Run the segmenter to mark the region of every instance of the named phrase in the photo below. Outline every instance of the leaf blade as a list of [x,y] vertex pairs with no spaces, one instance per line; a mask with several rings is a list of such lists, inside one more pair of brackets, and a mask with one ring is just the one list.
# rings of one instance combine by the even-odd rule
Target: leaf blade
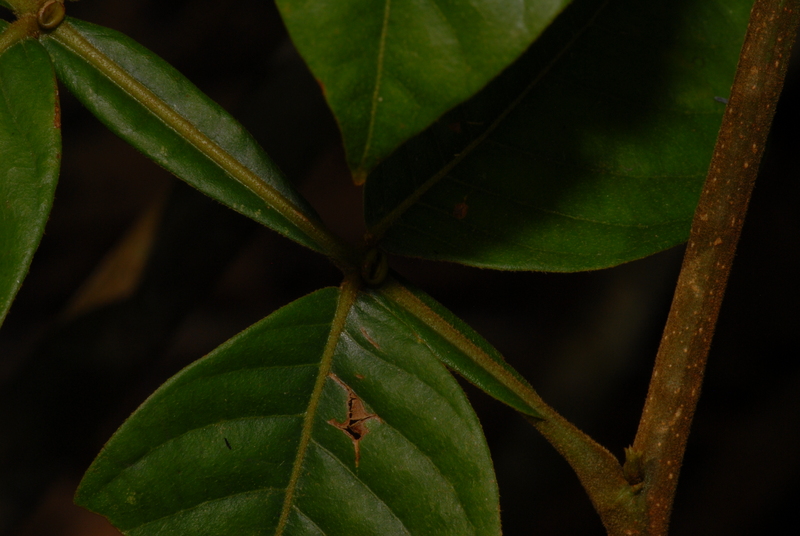
[[670,5],[615,0],[575,3],[566,10],[521,60],[477,96],[405,146],[375,171],[365,193],[368,226],[389,252],[498,269],[519,270],[573,271],[603,268],[644,256],[685,241],[724,107],[715,97],[726,95],[732,79],[750,5],[743,1],[721,5],[711,1]]
[[0,233],[0,325],[5,318],[13,300],[20,288],[42,236],[52,205],[59,172],[61,151],[60,118],[54,72],[48,56],[40,44],[32,39],[26,39],[5,50],[0,56],[0,177]]
[[[381,323],[392,323],[391,317],[374,317],[364,294],[355,295],[355,304],[342,306],[340,299],[348,290],[323,289],[277,311],[172,378],[146,401],[109,442],[87,472],[75,498],[79,504],[105,515],[127,534],[146,535],[169,531],[177,533],[229,534],[237,529],[256,534],[362,534],[500,534],[496,485],[480,427],[457,384],[434,357],[416,349],[411,356],[387,349],[399,340],[406,351],[418,343],[406,332],[389,330],[390,339],[384,339]],[[355,395],[371,417],[364,421],[357,458],[354,440],[338,424],[346,422]],[[373,341],[385,348],[380,358],[375,347],[361,348],[355,341],[364,326],[372,331]],[[327,347],[335,350],[329,370],[322,365]],[[337,307],[347,315],[336,335]],[[305,423],[311,423],[306,447],[302,447]],[[312,400],[321,384],[315,410]]]
[[119,32],[74,19],[69,19],[43,41],[55,61],[58,77],[86,107],[113,131],[157,163],[197,189],[250,218],[314,250],[341,254],[338,244],[322,226],[315,212],[294,189],[257,143],[241,125],[162,59]]
[[565,0],[513,2],[480,1],[434,2],[410,2],[386,0],[380,4],[355,0],[333,3],[316,0],[280,0],[278,6],[294,43],[323,87],[327,99],[341,127],[348,160],[357,182],[362,182],[370,170],[404,141],[425,128],[444,112],[472,95],[517,57],[541,32],[569,2]]

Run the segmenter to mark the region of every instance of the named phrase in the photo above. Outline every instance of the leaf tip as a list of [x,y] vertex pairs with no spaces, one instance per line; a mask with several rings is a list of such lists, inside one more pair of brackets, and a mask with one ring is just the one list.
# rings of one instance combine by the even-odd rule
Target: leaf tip
[[357,186],[362,186],[366,181],[368,174],[368,170],[360,168],[353,171],[352,175],[353,183]]

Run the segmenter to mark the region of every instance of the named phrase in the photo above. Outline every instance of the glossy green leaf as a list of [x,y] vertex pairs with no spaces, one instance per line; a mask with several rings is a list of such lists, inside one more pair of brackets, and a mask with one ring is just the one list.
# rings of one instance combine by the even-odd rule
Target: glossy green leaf
[[348,160],[357,182],[362,182],[368,172],[399,145],[428,126],[446,111],[474,94],[519,56],[567,4],[569,0],[493,0],[413,1],[393,0],[375,1],[353,0],[277,0],[278,7],[295,44],[321,85],[342,131]]
[[458,385],[414,331],[368,294],[360,294],[348,311],[339,289],[324,289],[286,306],[179,373],[152,395],[115,434],[84,476],[76,502],[106,516],[127,535],[321,534],[350,536],[371,534],[462,535],[500,534],[498,498],[491,462],[479,423]]
[[[13,300],[21,285],[42,236],[52,204],[59,172],[61,151],[60,116],[55,78],[50,60],[40,43],[27,38],[0,53],[0,325],[4,319]],[[5,29],[6,23],[0,23],[0,33]]]
[[[43,43],[53,58],[59,78],[80,101],[113,131],[157,163],[214,199],[312,249],[320,250],[321,246],[307,231],[319,227],[315,212],[292,187],[252,137],[240,124],[178,72],[159,57],[119,32],[74,19],[68,18],[69,23],[43,39]],[[254,192],[261,189],[274,197],[270,203]],[[246,187],[244,180],[252,181]],[[306,229],[297,226],[306,223]]]
[[400,150],[374,172],[366,189],[366,217],[372,233],[382,238],[382,247],[393,253],[499,269],[563,271],[598,269],[636,259],[685,241],[710,158],[735,69],[752,2],[748,0],[673,2],[643,2],[632,0],[580,0],[571,5],[518,62],[471,101],[458,108]]

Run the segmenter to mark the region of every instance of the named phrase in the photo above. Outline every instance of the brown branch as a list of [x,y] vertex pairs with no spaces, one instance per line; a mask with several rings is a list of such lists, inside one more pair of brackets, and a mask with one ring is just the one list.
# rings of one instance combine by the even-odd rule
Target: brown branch
[[638,462],[630,466],[644,479],[643,494],[650,536],[666,535],[679,473],[692,420],[701,388],[707,355],[747,207],[784,78],[800,16],[800,0],[757,0],[753,8],[736,75],[707,178],[694,219],[691,233],[675,294],[657,357],[641,421],[629,458]]

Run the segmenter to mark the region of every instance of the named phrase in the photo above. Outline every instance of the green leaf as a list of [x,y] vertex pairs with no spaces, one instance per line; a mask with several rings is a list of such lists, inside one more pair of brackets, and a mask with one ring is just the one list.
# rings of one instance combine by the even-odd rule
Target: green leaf
[[295,44],[321,85],[342,130],[348,161],[357,183],[363,182],[368,172],[399,145],[428,126],[444,112],[471,96],[519,56],[569,2],[565,0],[500,0],[458,0],[446,2],[369,1],[357,0],[277,0],[278,7]]
[[508,365],[500,353],[464,322],[424,292],[406,283],[402,284],[395,281],[389,281],[373,294],[373,298],[384,307],[389,310],[421,338],[438,359],[489,395],[527,415],[538,418],[543,417],[536,407],[540,400],[528,382],[512,367]]
[[[0,325],[2,323],[14,298],[20,287],[42,236],[52,204],[59,171],[61,152],[60,117],[55,78],[48,54],[38,41],[26,39],[0,52]],[[1,33],[8,25],[2,21],[0,28]]]
[[[460,387],[413,331],[367,293],[354,296],[352,290],[322,289],[279,310],[173,377],[146,401],[115,434],[86,473],[75,501],[106,516],[127,535],[169,534],[308,534],[351,535],[372,534],[465,535],[500,534],[498,498],[491,462],[481,428]],[[356,442],[350,434],[362,433]]]
[[585,0],[572,4],[517,63],[479,94],[402,148],[373,173],[366,190],[366,216],[371,232],[388,252],[498,269],[565,271],[599,269],[642,257],[685,241],[716,138],[735,69],[752,2],[748,0],[700,0],[678,3],[625,0]]
[[321,232],[316,213],[292,187],[248,132],[227,113],[166,62],[134,41],[115,31],[68,17],[68,22],[42,40],[53,58],[59,78],[82,103],[114,132],[163,167],[214,199],[308,247],[320,251],[325,249],[315,233]]

